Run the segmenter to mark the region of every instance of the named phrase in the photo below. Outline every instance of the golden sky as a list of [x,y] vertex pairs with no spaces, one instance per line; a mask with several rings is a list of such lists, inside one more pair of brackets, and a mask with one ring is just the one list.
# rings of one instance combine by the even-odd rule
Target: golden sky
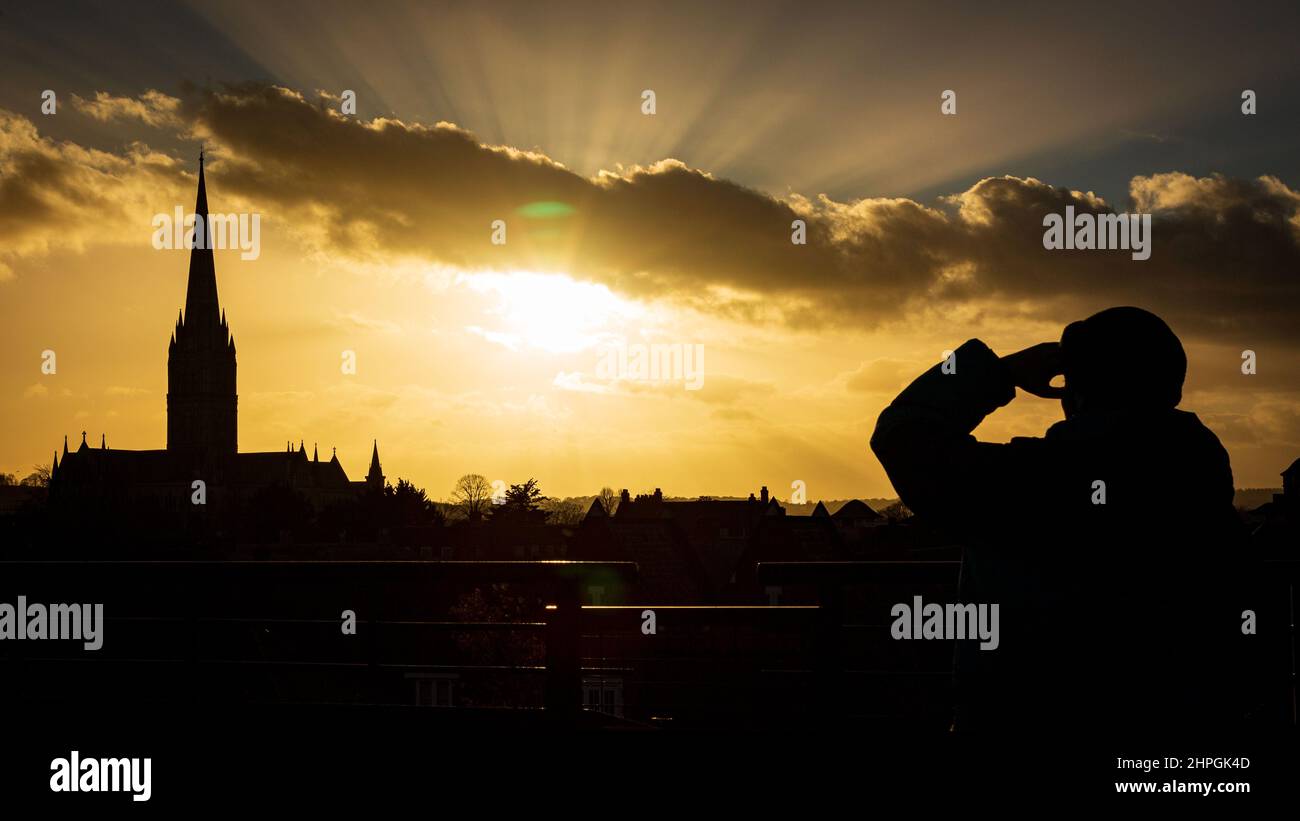
[[[866,443],[878,412],[911,377],[972,336],[1005,353],[1059,335],[1064,323],[1114,304],[1137,304],[1163,314],[1188,347],[1190,370],[1182,408],[1198,412],[1229,448],[1238,487],[1270,486],[1299,453],[1300,202],[1294,160],[1278,149],[1297,112],[1283,97],[1289,75],[1261,48],[1185,62],[1197,34],[1151,42],[1115,67],[1111,40],[1076,58],[1087,76],[1065,72],[1053,20],[990,50],[995,21],[880,15],[835,26],[793,6],[761,5],[741,19],[684,6],[605,20],[599,11],[448,8],[320,6],[318,13],[202,4],[170,25],[201,44],[163,43],[169,21],[108,21],[147,45],[75,28],[40,40],[14,31],[43,21],[10,18],[0,41],[14,60],[0,95],[0,467],[23,476],[83,430],[117,448],[162,448],[165,437],[166,347],[185,293],[186,251],[152,248],[152,216],[193,207],[198,146],[208,147],[207,192],[212,211],[261,214],[261,256],[217,252],[218,290],[238,347],[241,451],[317,444],[359,479],[377,438],[388,479],[409,478],[443,499],[463,472],[514,482],[535,476],[549,495],[594,494],[602,485],[683,495],[748,493],[765,484],[783,499],[802,480],[811,499],[893,495]],[[1044,251],[1041,218],[1065,207],[1154,213],[1153,258],[1137,263],[1125,253]],[[600,346],[617,340],[705,346],[703,387],[614,382],[599,377]],[[1039,434],[1061,415],[1055,403],[1022,396],[979,429],[986,440]],[[1241,116],[1238,93],[1259,86],[1262,120]],[[941,116],[939,93],[957,89],[958,115]],[[1257,351],[1258,374],[1240,374],[1242,350]],[[790,243],[791,220],[807,222],[808,244]],[[57,90],[57,114],[40,112],[44,88]],[[342,90],[356,91],[357,114],[341,113]],[[57,374],[41,373],[42,351],[56,351]],[[656,113],[642,114],[642,90],[656,90]],[[492,244],[492,221],[506,221],[506,244]],[[357,373],[342,373],[342,352],[356,352]]]

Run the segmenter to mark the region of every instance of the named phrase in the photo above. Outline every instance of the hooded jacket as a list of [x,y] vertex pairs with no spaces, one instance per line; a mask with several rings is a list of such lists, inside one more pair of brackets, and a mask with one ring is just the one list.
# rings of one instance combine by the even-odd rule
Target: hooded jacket
[[1014,399],[1016,389],[997,356],[980,340],[970,340],[956,350],[955,373],[944,373],[938,364],[913,381],[881,414],[870,444],[904,503],[916,514],[950,531],[964,546],[959,593],[961,602],[1000,604],[1000,641],[996,650],[981,650],[975,641],[959,641],[956,651],[956,727],[960,730],[1040,730],[1065,725],[1087,730],[1233,722],[1241,707],[1232,678],[1240,643],[1244,529],[1233,507],[1234,486],[1228,455],[1216,437],[1194,414],[1170,408],[1136,407],[1077,414],[1051,426],[1042,438],[1014,438],[1004,444],[978,442],[971,433],[987,415]]

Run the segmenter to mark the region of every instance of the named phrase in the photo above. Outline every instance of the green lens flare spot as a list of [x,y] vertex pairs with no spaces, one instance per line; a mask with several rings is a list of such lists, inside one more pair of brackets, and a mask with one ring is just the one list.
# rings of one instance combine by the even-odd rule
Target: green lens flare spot
[[571,206],[565,203],[557,201],[538,201],[524,205],[517,209],[517,213],[522,216],[535,219],[551,219],[565,217],[571,215],[575,209]]

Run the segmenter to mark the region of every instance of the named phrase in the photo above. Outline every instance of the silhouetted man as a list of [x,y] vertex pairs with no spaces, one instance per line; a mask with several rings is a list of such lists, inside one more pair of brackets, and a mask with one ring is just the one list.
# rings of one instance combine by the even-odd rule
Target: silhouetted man
[[[960,601],[1000,604],[1000,643],[995,651],[980,650],[976,641],[957,642],[957,730],[1027,730],[1060,732],[1216,726],[1233,721],[1239,708],[1232,655],[1240,641],[1240,611],[1235,589],[1242,544],[1228,454],[1194,414],[1178,410],[1187,361],[1179,339],[1159,317],[1137,308],[1119,306],[1067,326],[1059,343],[1044,343],[1000,358],[978,339],[962,344],[948,368],[937,365],[913,381],[881,415],[870,443],[904,503],[916,513],[951,530],[964,544]],[[1007,444],[980,443],[970,434],[988,414],[1012,401],[1017,387],[1037,396],[1059,398],[1066,415],[1040,438],[1014,438]],[[1049,383],[1063,373],[1063,389]]]

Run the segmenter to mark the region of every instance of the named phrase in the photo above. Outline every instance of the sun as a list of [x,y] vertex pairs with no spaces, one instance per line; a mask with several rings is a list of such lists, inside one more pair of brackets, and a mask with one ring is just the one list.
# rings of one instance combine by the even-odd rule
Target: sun
[[630,324],[646,315],[646,309],[638,303],[619,297],[602,284],[575,280],[568,275],[526,271],[488,272],[461,274],[457,279],[472,291],[493,297],[496,301],[486,310],[492,321],[489,325],[471,326],[470,330],[492,341],[515,350],[531,347],[552,353],[572,353],[590,349],[614,336],[625,335]]

